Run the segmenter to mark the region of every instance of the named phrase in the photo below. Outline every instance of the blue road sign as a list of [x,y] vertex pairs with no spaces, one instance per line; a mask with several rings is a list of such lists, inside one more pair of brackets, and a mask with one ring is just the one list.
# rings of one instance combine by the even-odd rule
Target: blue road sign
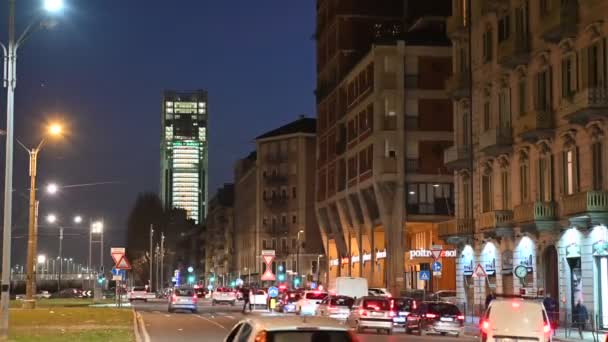
[[276,298],[279,294],[279,289],[277,287],[271,286],[273,287],[269,287],[268,291],[268,295],[272,298]]
[[420,280],[424,280],[426,281],[430,280],[430,271],[428,270],[421,270],[419,273],[419,278]]
[[111,271],[113,276],[122,276],[124,280],[126,277],[126,270],[118,269],[117,270],[114,266]]
[[442,264],[440,262],[436,261],[434,263],[433,261],[432,268],[433,272],[441,272],[442,270]]

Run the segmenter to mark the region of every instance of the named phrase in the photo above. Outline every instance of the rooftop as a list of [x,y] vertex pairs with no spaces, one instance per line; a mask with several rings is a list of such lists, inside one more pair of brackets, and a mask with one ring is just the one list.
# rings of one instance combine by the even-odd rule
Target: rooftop
[[302,116],[297,120],[292,122],[271,131],[265,133],[255,138],[257,140],[269,138],[292,134],[300,133],[315,134],[316,132],[316,118],[309,118]]

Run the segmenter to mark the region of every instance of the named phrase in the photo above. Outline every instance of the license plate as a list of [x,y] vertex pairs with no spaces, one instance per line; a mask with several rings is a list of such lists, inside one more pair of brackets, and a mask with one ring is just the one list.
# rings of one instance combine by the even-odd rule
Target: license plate
[[179,302],[183,303],[188,302],[190,301],[186,299],[180,299]]
[[443,317],[439,320],[445,322],[452,322],[455,320],[452,318],[447,318]]
[[382,313],[373,312],[372,315],[373,316],[377,317],[382,316],[384,316],[384,314]]
[[394,317],[394,322],[404,322],[406,321],[405,317],[396,317],[395,319]]
[[399,316],[407,316],[409,313],[410,312],[399,312]]

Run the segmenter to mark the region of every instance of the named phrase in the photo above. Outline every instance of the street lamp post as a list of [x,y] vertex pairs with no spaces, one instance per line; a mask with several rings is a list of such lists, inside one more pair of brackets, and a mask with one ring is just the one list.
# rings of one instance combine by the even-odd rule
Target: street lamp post
[[[30,149],[17,139],[17,142],[28,152],[29,158],[30,191],[29,208],[29,222],[28,237],[26,286],[26,299],[23,304],[24,308],[32,308],[35,306],[34,297],[36,290],[36,267],[34,259],[37,252],[38,237],[37,220],[37,212],[38,202],[36,199],[36,185],[37,163],[37,157],[45,142],[44,137],[37,146]],[[62,131],[61,125],[53,124],[48,128],[48,133],[53,136],[60,135]]]
[[316,279],[317,283],[319,282],[320,278],[320,258],[324,257],[324,255],[320,254],[317,256],[316,273]]
[[300,240],[300,234],[304,233],[304,230],[299,230],[297,234],[297,251],[296,264],[296,268],[297,278],[298,276],[301,280],[300,273],[300,249],[301,245]]
[[[89,237],[89,251],[88,268],[89,276],[92,282],[92,264],[91,266],[92,260],[92,243],[96,242],[100,243],[100,258],[99,271],[102,271],[103,265],[103,240],[104,240],[103,236],[104,226],[102,221],[96,221],[91,223]],[[92,237],[96,234],[100,235],[98,241],[94,241]],[[98,286],[94,284],[95,288],[94,288],[96,296],[101,295],[96,290]]]
[[[15,8],[16,0],[9,0],[8,39],[8,46],[2,45],[4,56],[4,72],[3,85],[7,90],[7,107],[6,114],[7,118],[6,133],[5,176],[4,201],[3,234],[3,245],[2,270],[9,270],[11,266],[11,252],[12,204],[12,194],[13,188],[12,184],[13,172],[14,109],[14,97],[16,85],[16,67],[17,51],[20,46],[27,38],[35,23],[39,23],[38,19],[31,23],[17,39],[15,39]],[[8,328],[10,292],[10,272],[2,272],[2,277],[0,303],[0,340],[8,340]],[[53,12],[61,10],[62,4],[62,0],[45,0],[45,10]]]

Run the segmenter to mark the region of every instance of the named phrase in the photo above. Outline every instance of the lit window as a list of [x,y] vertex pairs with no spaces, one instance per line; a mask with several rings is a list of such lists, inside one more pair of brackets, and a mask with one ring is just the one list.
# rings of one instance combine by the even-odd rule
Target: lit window
[[167,107],[173,107],[174,103],[170,101],[167,101],[166,104]]

